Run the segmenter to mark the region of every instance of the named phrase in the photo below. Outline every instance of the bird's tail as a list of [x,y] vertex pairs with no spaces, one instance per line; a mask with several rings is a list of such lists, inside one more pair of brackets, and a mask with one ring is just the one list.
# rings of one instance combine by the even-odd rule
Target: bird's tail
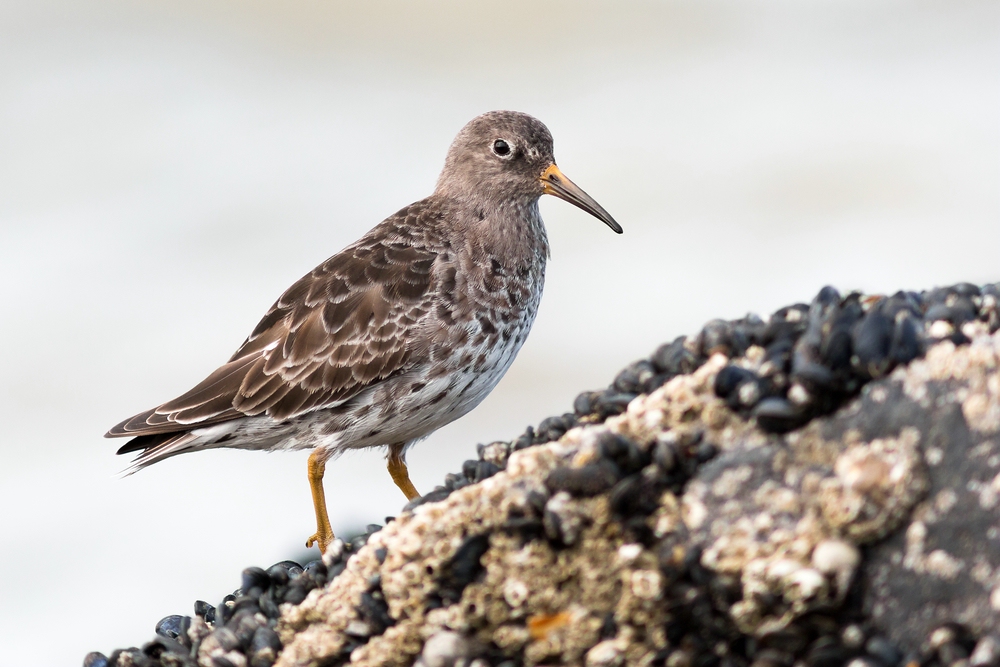
[[131,440],[118,450],[117,454],[123,454],[136,451],[140,451],[139,455],[132,461],[131,465],[122,472],[122,476],[129,476],[148,466],[165,459],[191,450],[196,441],[200,439],[198,435],[191,432],[181,432],[140,436]]

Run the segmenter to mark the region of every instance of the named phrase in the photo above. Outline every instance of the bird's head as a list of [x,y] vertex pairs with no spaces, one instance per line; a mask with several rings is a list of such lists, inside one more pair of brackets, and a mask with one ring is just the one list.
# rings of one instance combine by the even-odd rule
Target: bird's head
[[487,207],[537,200],[542,194],[551,194],[571,203],[601,220],[617,233],[622,233],[622,228],[603,207],[562,173],[555,164],[552,135],[544,124],[527,114],[510,111],[493,111],[476,117],[462,129],[450,147],[436,190],[440,194],[456,197]]

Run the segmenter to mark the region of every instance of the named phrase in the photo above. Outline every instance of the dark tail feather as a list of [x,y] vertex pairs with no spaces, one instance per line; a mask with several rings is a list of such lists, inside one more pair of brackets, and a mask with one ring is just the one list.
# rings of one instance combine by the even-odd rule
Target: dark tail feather
[[116,452],[119,455],[139,451],[148,450],[176,437],[178,433],[175,432],[171,433],[167,433],[139,436],[130,440]]

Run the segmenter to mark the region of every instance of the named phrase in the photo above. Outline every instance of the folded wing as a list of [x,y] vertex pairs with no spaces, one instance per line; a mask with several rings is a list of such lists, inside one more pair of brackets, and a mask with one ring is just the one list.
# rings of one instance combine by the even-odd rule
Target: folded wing
[[118,453],[143,449],[165,442],[164,434],[177,434],[249,416],[266,415],[279,422],[311,411],[339,406],[367,388],[422,364],[425,347],[419,344],[418,322],[430,309],[436,253],[413,245],[412,240],[396,239],[390,234],[376,235],[377,228],[364,239],[323,263],[288,289],[272,307],[232,358],[185,394],[120,423],[109,431],[107,437],[141,436],[127,444]]

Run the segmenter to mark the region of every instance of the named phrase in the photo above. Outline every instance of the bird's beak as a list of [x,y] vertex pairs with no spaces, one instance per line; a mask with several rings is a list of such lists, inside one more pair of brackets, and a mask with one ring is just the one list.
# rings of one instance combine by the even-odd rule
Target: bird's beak
[[604,222],[616,233],[621,234],[624,230],[603,207],[562,173],[554,162],[542,172],[540,178],[544,193],[554,195],[578,207]]

